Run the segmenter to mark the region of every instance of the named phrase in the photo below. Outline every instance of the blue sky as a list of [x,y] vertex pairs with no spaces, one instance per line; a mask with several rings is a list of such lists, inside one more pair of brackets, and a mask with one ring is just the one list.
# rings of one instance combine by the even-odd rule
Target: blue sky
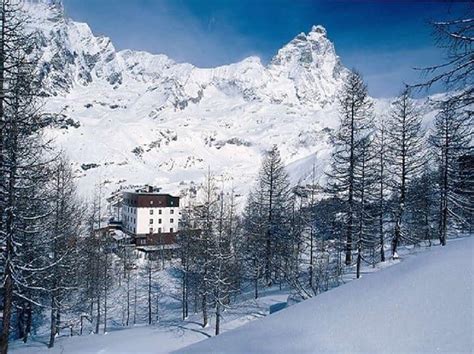
[[179,62],[188,62],[201,67],[210,67],[235,62],[251,55],[258,55],[265,64],[286,43],[299,33],[309,31],[313,24],[321,24],[327,28],[329,38],[335,43],[336,50],[346,67],[354,67],[363,73],[369,85],[369,92],[376,97],[386,97],[396,95],[400,90],[404,82],[412,83],[420,80],[419,73],[412,69],[438,63],[444,58],[442,52],[435,47],[428,21],[432,19],[443,19],[459,13],[462,5],[443,2],[413,1],[357,1],[274,0],[74,0],[63,0],[67,15],[75,20],[87,22],[95,33],[110,36],[117,49],[145,50],[154,53],[164,53]]

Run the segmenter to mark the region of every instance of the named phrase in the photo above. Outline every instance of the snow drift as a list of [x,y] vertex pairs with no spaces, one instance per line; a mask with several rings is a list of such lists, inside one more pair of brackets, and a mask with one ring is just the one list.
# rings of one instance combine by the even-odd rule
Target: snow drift
[[265,353],[332,352],[428,352],[470,352],[474,351],[473,332],[473,302],[474,238],[451,241],[445,248],[436,247],[418,256],[404,260],[400,264],[357,280],[265,318],[183,349],[179,353]]

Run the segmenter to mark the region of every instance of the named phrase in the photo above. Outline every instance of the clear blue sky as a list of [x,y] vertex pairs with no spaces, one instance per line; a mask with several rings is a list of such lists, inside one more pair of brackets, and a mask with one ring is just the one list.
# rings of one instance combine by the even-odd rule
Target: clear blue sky
[[345,66],[358,68],[368,81],[370,94],[376,97],[393,96],[399,92],[403,82],[413,83],[421,78],[412,68],[438,63],[443,59],[442,53],[435,47],[428,21],[434,19],[444,19],[460,13],[463,5],[450,2],[406,1],[356,1],[275,0],[63,0],[67,15],[75,20],[87,22],[95,33],[110,36],[117,49],[133,49],[166,54],[178,62],[188,62],[201,67],[208,67],[235,62],[251,55],[258,55],[264,63],[268,62],[278,49],[299,33],[309,31],[313,24],[321,24],[327,28],[329,38],[335,43],[336,50]]

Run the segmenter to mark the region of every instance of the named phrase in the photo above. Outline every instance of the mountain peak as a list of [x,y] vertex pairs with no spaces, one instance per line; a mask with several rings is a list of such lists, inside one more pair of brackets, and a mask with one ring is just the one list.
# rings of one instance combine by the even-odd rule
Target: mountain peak
[[326,29],[320,25],[314,25],[308,34],[301,33],[279,50],[272,60],[269,67],[276,75],[288,77],[294,82],[297,96],[302,102],[310,102],[316,98],[319,103],[326,103],[332,101],[333,96],[340,84],[345,71],[335,51],[334,45],[327,37]]
[[273,58],[272,63],[278,65],[299,63],[304,66],[307,66],[315,62],[315,60],[319,61],[327,59],[331,60],[337,57],[335,51],[333,43],[327,38],[327,31],[322,25],[313,25],[311,31],[306,34],[303,32],[299,34],[292,40],[278,51],[277,55]]
[[311,35],[313,33],[319,34],[325,36],[327,35],[327,32],[325,28],[321,25],[313,25],[311,29],[311,30],[308,35]]

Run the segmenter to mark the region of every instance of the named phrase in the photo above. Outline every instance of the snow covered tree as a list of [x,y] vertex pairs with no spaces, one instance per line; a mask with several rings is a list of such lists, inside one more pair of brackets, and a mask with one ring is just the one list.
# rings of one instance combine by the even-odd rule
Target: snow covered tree
[[377,200],[373,201],[377,204],[378,229],[379,239],[378,247],[380,248],[380,258],[381,262],[385,262],[385,219],[388,208],[387,207],[388,193],[389,195],[388,181],[389,177],[387,176],[388,166],[388,156],[387,156],[389,147],[387,141],[387,134],[385,125],[387,120],[381,117],[376,124],[376,131],[374,137],[373,146],[376,161],[375,166],[377,175],[378,195],[374,198]]
[[474,83],[473,79],[474,63],[472,59],[474,54],[472,44],[474,40],[474,8],[472,2],[466,2],[464,6],[464,12],[463,16],[439,21],[433,21],[431,24],[433,28],[434,35],[437,46],[445,52],[446,61],[440,64],[420,69],[427,77],[425,81],[413,86],[416,88],[429,88],[436,83],[443,83],[447,89],[455,93],[449,97],[449,101],[456,104],[472,113],[472,105],[474,102]]
[[348,266],[352,261],[352,252],[356,229],[356,214],[357,210],[355,197],[356,179],[356,170],[361,161],[361,150],[364,146],[367,137],[373,130],[373,104],[368,96],[367,87],[361,75],[355,71],[350,71],[338,98],[340,109],[340,125],[332,141],[334,148],[331,161],[331,169],[328,174],[327,193],[343,201],[343,210],[346,227],[345,235],[345,262]]
[[181,262],[180,268],[182,276],[181,291],[182,289],[182,319],[185,320],[189,315],[189,298],[192,291],[191,277],[192,277],[191,271],[193,262],[193,245],[195,245],[196,237],[199,232],[196,227],[194,210],[189,204],[181,210],[180,228],[178,240]]
[[433,134],[429,137],[434,150],[438,167],[439,181],[439,238],[442,245],[446,244],[448,233],[448,227],[450,223],[460,225],[466,222],[464,215],[472,216],[472,200],[473,196],[472,183],[465,183],[466,181],[474,179],[472,172],[467,174],[461,172],[462,163],[461,161],[464,156],[472,156],[472,140],[473,136],[472,121],[472,115],[468,113],[465,109],[459,109],[460,103],[450,100],[441,103],[441,107],[435,119],[435,124]]
[[261,197],[254,200],[257,204],[261,203],[260,207],[264,216],[265,224],[265,252],[264,275],[267,285],[271,285],[274,280],[281,280],[283,270],[284,260],[290,251],[291,244],[289,237],[290,194],[289,181],[288,176],[282,161],[277,147],[273,146],[271,150],[267,152],[263,159],[257,183]]
[[315,272],[314,270],[315,266],[316,238],[317,222],[316,207],[317,201],[316,197],[320,191],[320,187],[316,183],[316,175],[315,166],[313,162],[311,178],[311,184],[306,186],[307,201],[306,206],[302,209],[303,217],[306,225],[308,236],[307,244],[309,251],[308,284],[309,287],[315,296],[317,292],[315,288],[314,279]]
[[237,260],[240,245],[236,240],[238,233],[238,225],[234,195],[234,191],[226,192],[224,188],[219,192],[216,183],[216,177],[209,171],[196,199],[187,197],[189,203],[182,211],[179,239],[181,257],[182,291],[182,316],[184,320],[189,314],[189,298],[193,295],[196,311],[200,302],[203,318],[203,328],[209,324],[209,309],[213,306],[215,310],[216,324],[215,330],[216,336],[220,331],[220,323],[222,311],[230,302],[230,295],[237,290],[240,283],[240,271]]
[[51,232],[50,233],[50,248],[49,252],[52,262],[47,279],[49,283],[50,303],[51,312],[50,325],[50,340],[48,346],[53,348],[55,337],[59,333],[61,325],[61,313],[68,310],[72,306],[68,303],[71,299],[72,291],[78,286],[77,282],[76,271],[80,260],[77,251],[77,244],[82,231],[83,213],[83,209],[79,202],[77,197],[73,174],[70,168],[69,162],[63,157],[60,157],[53,166],[53,173],[50,183],[52,210],[50,217]]
[[245,273],[248,280],[252,281],[254,288],[254,298],[257,299],[259,295],[259,283],[263,276],[263,270],[265,265],[266,229],[267,220],[264,212],[263,193],[262,189],[258,187],[249,193],[243,215],[243,235],[244,239],[241,258],[244,260],[245,268]]
[[47,197],[44,187],[48,179],[48,147],[41,136],[41,128],[45,125],[37,107],[38,84],[35,73],[34,48],[32,38],[25,35],[24,26],[26,18],[17,2],[4,1],[0,2],[0,238],[2,253],[1,263],[2,303],[2,329],[0,337],[0,353],[7,353],[12,314],[16,300],[26,303],[29,309],[34,302],[33,293],[44,292],[44,284],[37,283],[41,272],[44,276],[49,261],[42,250],[43,232],[42,220],[45,220],[49,212],[47,208]]
[[95,334],[99,333],[101,323],[104,322],[104,331],[106,330],[107,322],[107,309],[108,291],[111,285],[113,275],[111,271],[112,264],[111,249],[110,241],[101,228],[102,213],[101,186],[96,191],[89,208],[86,219],[87,231],[87,236],[84,242],[83,251],[84,267],[82,268],[85,284],[83,285],[86,298],[89,305],[89,314],[91,321],[95,321]]
[[371,251],[373,259],[376,242],[375,235],[375,224],[376,216],[374,212],[376,190],[375,187],[377,180],[377,173],[374,161],[375,155],[371,145],[372,137],[368,136],[361,140],[359,146],[359,150],[360,154],[354,170],[354,195],[356,210],[356,216],[355,218],[357,222],[355,231],[356,239],[357,258],[356,263],[356,277],[359,278],[361,269],[362,262],[365,258],[364,253],[367,250]]
[[409,223],[415,241],[426,241],[431,247],[431,241],[433,237],[436,221],[438,217],[438,196],[439,194],[437,190],[438,183],[437,178],[437,174],[434,169],[427,165],[426,165],[421,174],[421,175],[413,179],[408,187],[408,193],[410,197],[410,201],[407,206],[407,210],[408,218],[407,223]]
[[398,98],[393,101],[390,113],[390,118],[387,122],[387,137],[390,143],[389,158],[389,169],[391,176],[391,185],[395,202],[394,209],[394,235],[392,239],[392,257],[398,257],[397,250],[398,246],[402,240],[414,242],[405,226],[405,216],[406,204],[409,200],[408,191],[408,185],[415,177],[419,176],[426,162],[425,150],[426,148],[424,136],[421,125],[421,116],[418,109],[410,96],[409,90],[405,89]]
[[233,238],[236,236],[235,223],[235,210],[234,193],[233,189],[229,195],[225,194],[223,189],[219,196],[218,217],[215,236],[213,241],[214,259],[212,267],[213,299],[215,306],[215,335],[220,334],[220,325],[223,309],[229,302],[231,292],[236,290],[233,283],[236,279],[235,274],[238,273],[235,248],[233,249],[234,242]]

